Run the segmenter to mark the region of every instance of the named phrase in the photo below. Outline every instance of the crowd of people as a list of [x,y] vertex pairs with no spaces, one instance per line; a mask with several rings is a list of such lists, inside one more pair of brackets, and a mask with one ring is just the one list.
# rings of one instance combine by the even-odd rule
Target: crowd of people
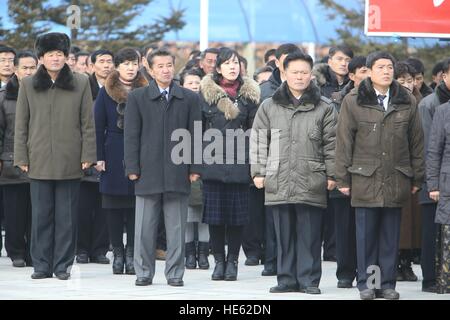
[[[34,51],[19,51],[0,45],[0,182],[6,251],[14,267],[33,266],[32,279],[56,278],[67,281],[73,262],[111,264],[105,253],[113,251],[112,274],[136,274],[136,286],[152,285],[156,258],[165,260],[165,276],[170,286],[182,286],[185,269],[210,269],[209,253],[215,258],[211,280],[237,281],[241,246],[249,266],[265,265],[261,276],[276,276],[277,285],[269,289],[271,293],[298,292],[320,295],[321,261],[336,261],[337,288],[352,288],[355,280],[361,299],[399,299],[396,281],[418,281],[411,264],[421,263],[423,292],[450,293],[450,179],[450,126],[450,58],[435,64],[431,86],[424,84],[424,65],[417,57],[398,62],[389,52],[377,51],[365,56],[354,56],[352,49],[344,45],[330,47],[328,58],[316,63],[296,45],[288,43],[265,52],[265,64],[251,78],[247,74],[247,60],[229,47],[194,50],[182,70],[175,74],[175,57],[163,46],[150,45],[140,50],[125,47],[116,52],[100,49],[90,53],[77,50],[64,33],[46,33],[37,38]],[[189,149],[181,156],[187,161],[175,162],[173,154],[178,142],[172,138],[177,129],[189,132]],[[200,146],[195,138],[197,124],[202,124]],[[373,271],[380,281],[371,282]]]

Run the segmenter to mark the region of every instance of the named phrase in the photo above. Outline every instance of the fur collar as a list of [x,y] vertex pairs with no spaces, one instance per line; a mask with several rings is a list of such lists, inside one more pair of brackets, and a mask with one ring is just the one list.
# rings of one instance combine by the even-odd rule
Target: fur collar
[[[75,88],[74,77],[72,72],[67,64],[64,64],[64,66],[58,75],[55,81],[54,85],[60,89],[72,91]],[[35,90],[40,91],[44,91],[50,89],[53,85],[51,78],[46,69],[44,65],[41,65],[33,77],[33,86]]]
[[[301,97],[300,102],[301,105],[312,104],[317,107],[321,99],[321,94],[320,90],[315,83],[311,81],[310,85],[308,87]],[[277,89],[272,98],[275,103],[283,106],[287,106],[292,105],[292,102],[288,90],[288,86],[286,81]]]
[[[217,108],[224,113],[227,120],[235,119],[239,113],[239,108],[230,98],[222,88],[212,79],[212,75],[206,75],[201,82],[201,92],[206,102],[210,105],[217,104]],[[256,104],[259,102],[260,96],[260,89],[257,83],[252,79],[247,77],[243,77],[243,83],[238,90],[237,100],[243,99]]]
[[10,79],[6,85],[5,92],[5,99],[8,100],[17,100],[18,96],[19,86],[19,82],[17,76],[14,74]]
[[312,72],[317,85],[320,87],[325,85],[327,83],[327,79],[328,69],[329,67],[327,63],[319,63],[315,65],[314,64],[313,70]]
[[[378,100],[370,78],[368,78],[362,81],[357,90],[357,101],[358,105],[373,106],[378,106]],[[390,87],[390,100],[393,105],[407,104],[411,104],[411,94],[394,79]]]
[[[105,84],[105,89],[107,93],[113,100],[119,104],[124,103],[127,101],[128,92],[120,81],[119,78],[119,72],[113,71],[107,78]],[[137,75],[132,84],[132,89],[137,89],[135,88],[143,87],[148,85],[148,83],[144,76],[138,71]]]
[[[340,87],[337,79],[335,74],[331,69],[327,63],[319,63],[314,66],[312,72],[318,86],[321,87],[327,84],[331,85],[338,88]],[[346,85],[349,81],[348,75],[347,74],[344,78],[343,85]]]

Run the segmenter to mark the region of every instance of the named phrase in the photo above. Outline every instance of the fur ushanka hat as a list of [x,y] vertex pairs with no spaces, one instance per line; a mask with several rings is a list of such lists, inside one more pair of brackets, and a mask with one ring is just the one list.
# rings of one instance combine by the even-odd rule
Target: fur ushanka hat
[[38,58],[42,57],[46,53],[50,51],[59,50],[63,52],[65,56],[68,56],[70,48],[70,39],[66,34],[62,33],[52,32],[54,33],[47,33],[40,36],[36,39],[35,46],[35,51]]

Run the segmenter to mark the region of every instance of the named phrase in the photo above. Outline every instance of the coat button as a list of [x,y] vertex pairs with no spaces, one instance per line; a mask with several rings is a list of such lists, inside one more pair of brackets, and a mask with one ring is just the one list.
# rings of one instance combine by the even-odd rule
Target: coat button
[[360,168],[359,166],[358,170],[362,170],[361,166]]

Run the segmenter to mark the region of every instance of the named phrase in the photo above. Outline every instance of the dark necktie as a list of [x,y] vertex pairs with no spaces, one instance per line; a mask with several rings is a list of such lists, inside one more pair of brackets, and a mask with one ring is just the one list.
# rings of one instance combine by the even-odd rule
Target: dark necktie
[[383,102],[386,97],[386,95],[377,95],[378,101],[379,101],[379,105],[383,108],[384,111],[385,107],[384,109],[384,104]]
[[168,93],[165,89],[161,94],[163,97],[164,95],[165,100],[168,101]]

